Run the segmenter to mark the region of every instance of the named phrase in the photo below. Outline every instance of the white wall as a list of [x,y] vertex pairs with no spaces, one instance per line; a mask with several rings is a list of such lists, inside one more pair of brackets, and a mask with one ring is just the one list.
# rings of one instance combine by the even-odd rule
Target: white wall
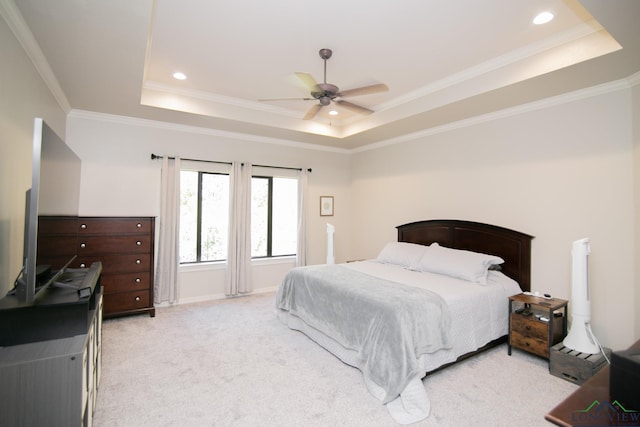
[[22,265],[24,220],[25,192],[31,185],[32,143],[34,117],[42,117],[60,136],[64,136],[65,113],[55,100],[4,20],[0,17],[0,218],[0,296],[5,295],[7,291],[13,287],[13,282],[18,274]]
[[396,238],[395,225],[425,219],[446,218],[471,220],[503,226],[535,236],[532,248],[532,288],[562,298],[571,299],[571,242],[584,236],[591,239],[592,252],[590,256],[593,330],[605,345],[615,348],[625,348],[633,342],[635,317],[634,258],[633,148],[631,130],[631,93],[627,89],[484,122],[422,137],[412,141],[354,154],[352,169],[352,212],[354,257],[374,257],[383,244]]
[[[346,261],[348,250],[347,232],[349,203],[349,154],[342,150],[312,150],[283,141],[251,140],[246,137],[169,124],[75,111],[69,115],[67,123],[67,142],[82,160],[82,181],[80,193],[80,216],[159,216],[161,161],[150,159],[151,153],[186,158],[225,161],[241,161],[264,165],[310,168],[308,208],[309,224],[309,264],[325,263],[326,239],[325,226],[328,217],[319,217],[319,198],[322,194],[335,196],[335,216],[329,219],[336,227],[336,262]],[[201,266],[182,268],[179,277],[181,288],[180,301],[185,302],[222,296],[224,292],[224,268],[215,265],[205,268]],[[258,290],[275,289],[288,269],[294,265],[294,260],[286,262],[278,261],[269,263],[262,261],[254,263],[254,287]]]

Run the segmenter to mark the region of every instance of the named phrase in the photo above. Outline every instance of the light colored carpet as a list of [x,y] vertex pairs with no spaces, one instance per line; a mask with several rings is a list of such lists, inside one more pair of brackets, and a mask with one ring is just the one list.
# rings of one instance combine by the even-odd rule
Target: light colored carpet
[[[158,309],[155,319],[144,315],[105,320],[103,326],[103,356],[102,375],[94,418],[94,426],[397,426],[381,403],[368,393],[359,370],[346,365],[302,334],[289,329],[278,321],[274,314],[274,293]],[[548,426],[543,415],[574,390],[577,386],[549,374],[546,361],[516,350],[508,357],[505,344],[429,376],[423,380],[432,406],[430,417],[414,426],[511,426],[515,425]]]

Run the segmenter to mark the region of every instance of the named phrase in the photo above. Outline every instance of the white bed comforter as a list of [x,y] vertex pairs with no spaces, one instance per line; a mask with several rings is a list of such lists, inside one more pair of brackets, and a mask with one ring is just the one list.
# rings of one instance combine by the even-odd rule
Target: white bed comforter
[[[346,267],[376,277],[429,290],[441,296],[446,302],[450,317],[450,348],[422,355],[417,360],[418,372],[410,381],[398,397],[386,404],[391,415],[399,424],[410,424],[426,418],[430,411],[430,404],[422,380],[426,373],[443,365],[454,361],[463,354],[474,351],[495,339],[507,334],[508,322],[507,297],[522,292],[516,282],[497,271],[489,271],[486,286],[433,273],[411,271],[397,266],[370,261],[354,263],[343,264]],[[303,319],[284,310],[278,310],[279,318],[293,329],[300,330],[346,363],[358,367],[358,353],[347,348],[320,331],[312,327]],[[385,391],[365,376],[364,380],[369,391],[381,401],[385,401]]]

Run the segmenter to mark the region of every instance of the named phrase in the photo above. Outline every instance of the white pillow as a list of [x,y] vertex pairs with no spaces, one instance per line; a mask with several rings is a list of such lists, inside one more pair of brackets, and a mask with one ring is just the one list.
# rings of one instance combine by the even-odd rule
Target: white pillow
[[379,254],[376,260],[379,262],[384,263],[397,265],[405,268],[414,269],[428,247],[423,245],[403,242],[391,242],[386,244]]
[[417,265],[417,270],[441,274],[485,285],[489,266],[505,263],[502,258],[495,256],[464,250],[453,249],[441,246],[437,243],[432,243],[424,253]]

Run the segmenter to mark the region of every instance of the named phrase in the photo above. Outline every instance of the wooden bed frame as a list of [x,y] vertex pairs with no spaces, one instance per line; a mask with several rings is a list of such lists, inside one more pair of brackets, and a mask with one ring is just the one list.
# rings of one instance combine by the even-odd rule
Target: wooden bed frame
[[398,234],[398,241],[426,245],[436,242],[442,246],[451,248],[467,250],[501,257],[505,261],[501,269],[504,274],[518,282],[523,291],[531,291],[531,244],[532,236],[516,231],[492,225],[468,221],[456,220],[427,220],[397,226]]
[[[434,242],[446,247],[471,251],[498,256],[506,261],[501,267],[503,273],[518,282],[523,291],[531,291],[531,244],[532,236],[516,231],[497,226],[469,221],[455,220],[426,220],[397,226],[398,232],[398,241],[425,245],[429,245]],[[477,350],[460,356],[453,362],[444,365],[426,373],[428,375],[503,343],[508,339],[506,335],[490,342]]]

